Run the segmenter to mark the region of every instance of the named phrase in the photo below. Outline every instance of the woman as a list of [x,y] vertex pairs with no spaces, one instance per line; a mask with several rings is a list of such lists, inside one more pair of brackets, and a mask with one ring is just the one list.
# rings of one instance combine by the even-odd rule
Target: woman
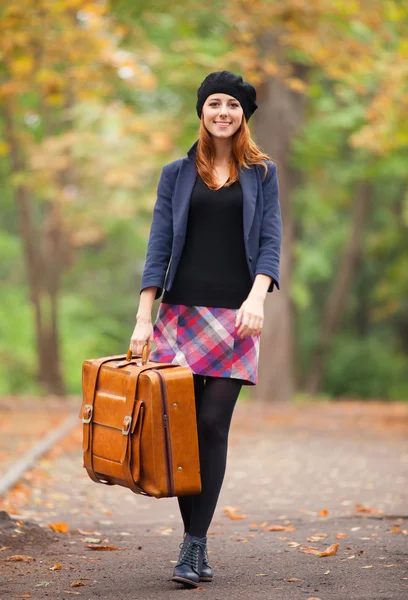
[[[281,218],[276,165],[259,149],[251,138],[247,122],[257,108],[255,88],[233,72],[223,71],[209,74],[198,89],[196,110],[201,121],[198,139],[183,158],[165,165],[160,177],[141,285],[137,322],[131,338],[131,350],[138,355],[147,340],[149,353],[154,340],[156,347],[149,357],[151,361],[170,362],[190,367],[193,372],[199,444],[202,491],[198,495],[177,497],[184,526],[184,539],[172,579],[188,587],[197,587],[200,581],[211,581],[214,575],[208,561],[206,535],[216,507],[226,468],[228,437],[232,414],[242,385],[256,385],[260,338],[264,317],[264,301],[267,293],[278,287],[281,240]],[[151,320],[152,304],[165,290],[154,325]]]

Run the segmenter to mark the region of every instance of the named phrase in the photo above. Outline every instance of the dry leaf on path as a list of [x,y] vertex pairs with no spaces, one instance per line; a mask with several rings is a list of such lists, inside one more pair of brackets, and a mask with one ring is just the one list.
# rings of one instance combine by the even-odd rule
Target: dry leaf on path
[[114,551],[123,549],[124,548],[119,548],[115,546],[111,546],[95,544],[90,545],[86,544],[85,547],[92,550],[103,551]]
[[339,545],[338,543],[330,545],[326,550],[320,551],[318,548],[306,545],[302,546],[296,549],[306,554],[312,554],[321,557],[325,557],[334,555],[337,553]]
[[13,555],[2,560],[12,562],[19,562],[17,561],[26,562],[34,561],[37,559],[33,557],[25,555]]
[[326,509],[322,509],[318,514],[317,516],[320,517],[329,515],[328,514],[328,510]]
[[89,530],[84,530],[79,528],[76,530],[79,534],[84,535],[88,535],[101,536],[101,533],[97,531]]
[[60,570],[62,569],[62,565],[59,563],[57,563],[57,564],[50,568],[48,569],[51,570]]
[[53,524],[49,522],[48,526],[54,531],[63,533],[67,533],[69,529],[68,525],[64,522],[58,522]]
[[226,506],[223,510],[224,513],[232,520],[239,520],[244,519],[248,517],[248,514],[244,514],[240,515],[236,514],[235,510],[239,510],[239,508],[232,507],[230,506]]
[[71,587],[75,587],[83,586],[87,585],[82,582],[82,581],[78,579],[79,580],[74,580],[70,585]]
[[336,539],[342,539],[347,537],[347,534],[342,532],[340,532],[338,533],[334,536]]
[[379,514],[383,513],[383,511],[379,509],[374,508],[365,506],[361,504],[357,503],[355,508],[355,512],[359,513],[374,514]]
[[330,545],[327,549],[319,553],[318,556],[323,557],[332,556],[336,554],[338,550],[339,546],[338,542],[334,544]]
[[286,526],[276,525],[270,525],[272,526],[264,527],[265,531],[296,531],[296,529],[294,526],[290,525]]
[[303,579],[299,579],[299,578],[294,577],[292,578],[288,578],[287,581],[289,582],[304,581]]

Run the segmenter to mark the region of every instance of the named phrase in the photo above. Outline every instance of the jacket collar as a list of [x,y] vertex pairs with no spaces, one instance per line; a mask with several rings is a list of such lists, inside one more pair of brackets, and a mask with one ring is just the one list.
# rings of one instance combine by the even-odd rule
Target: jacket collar
[[196,140],[192,146],[190,148],[187,153],[188,158],[190,159],[194,159],[196,153],[198,142],[198,140]]

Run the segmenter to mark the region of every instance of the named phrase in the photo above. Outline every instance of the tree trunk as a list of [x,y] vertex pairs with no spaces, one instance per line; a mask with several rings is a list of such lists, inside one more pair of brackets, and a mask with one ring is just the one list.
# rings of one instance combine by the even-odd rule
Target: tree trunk
[[[270,78],[260,89],[261,110],[265,116],[256,120],[255,127],[257,140],[263,150],[268,153],[277,165],[283,228],[283,235],[280,271],[280,290],[275,289],[272,293],[267,295],[264,307],[264,320],[259,361],[259,381],[255,391],[255,400],[260,401],[288,401],[292,397],[296,381],[295,322],[295,311],[290,292],[294,239],[294,221],[292,211],[291,195],[298,182],[298,177],[289,165],[291,149],[291,141],[303,125],[306,100],[303,94],[292,91],[279,78]],[[293,66],[297,77],[304,79],[306,75],[306,68],[299,66]]]
[[[35,327],[38,358],[37,378],[47,393],[55,394],[61,396],[65,395],[65,391],[60,366],[57,335],[55,335],[56,327],[56,296],[57,290],[54,286],[52,295],[47,287],[47,271],[49,267],[44,254],[41,250],[42,246],[34,223],[31,199],[27,187],[20,183],[16,188],[16,197],[20,218],[20,228],[23,244],[26,263],[30,297],[34,310]],[[6,138],[10,149],[11,172],[16,173],[24,171],[25,167],[14,128],[12,108],[5,103],[3,112]],[[51,264],[54,260],[55,256],[51,254],[48,258]],[[50,311],[46,311],[48,302],[50,306]]]
[[362,235],[368,213],[372,191],[370,182],[364,180],[358,184],[353,207],[351,226],[349,237],[344,249],[324,310],[324,314],[318,344],[311,362],[311,366],[305,384],[305,391],[312,395],[319,393],[322,384],[325,364],[330,348],[334,334],[339,324],[346,305],[348,296],[357,273],[358,263],[362,248]]

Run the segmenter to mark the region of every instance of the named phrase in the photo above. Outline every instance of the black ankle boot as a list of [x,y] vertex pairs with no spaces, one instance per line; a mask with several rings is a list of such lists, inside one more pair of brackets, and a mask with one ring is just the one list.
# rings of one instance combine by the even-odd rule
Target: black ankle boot
[[206,542],[205,545],[203,555],[203,560],[202,567],[200,573],[200,581],[211,582],[213,579],[213,571],[211,567],[208,562],[208,556]]
[[187,587],[198,587],[200,580],[200,574],[202,569],[205,544],[206,538],[200,538],[196,536],[191,536],[188,532],[182,544],[180,544],[181,550],[179,560],[174,568],[172,580],[183,584]]
[[[213,579],[213,572],[212,568],[209,564],[208,560],[207,543],[207,537],[201,539],[205,541],[205,545],[203,553],[203,560],[202,567],[200,573],[200,581],[211,582]],[[180,561],[182,554],[186,544],[187,537],[187,533],[184,531],[183,538],[183,543],[180,544],[181,552],[180,550],[179,561]]]

